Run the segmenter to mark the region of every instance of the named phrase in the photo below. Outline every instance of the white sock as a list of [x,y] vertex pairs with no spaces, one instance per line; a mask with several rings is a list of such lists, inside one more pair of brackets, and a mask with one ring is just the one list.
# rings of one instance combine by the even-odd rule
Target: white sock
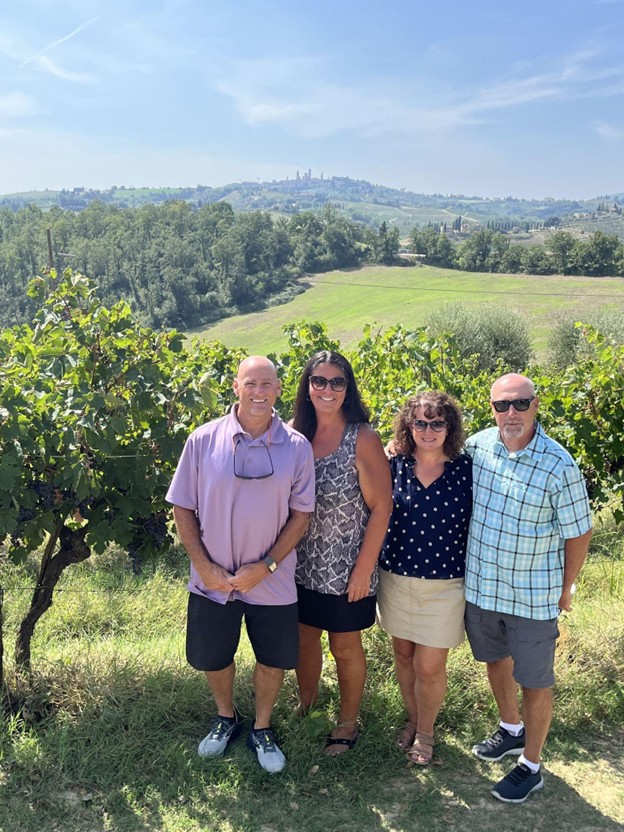
[[537,774],[540,770],[540,763],[534,763],[526,759],[525,754],[521,754],[518,760],[518,764],[523,764],[529,768],[533,774]]
[[501,720],[499,725],[511,734],[511,735],[516,737],[520,735],[524,727],[523,722],[516,724],[507,723]]

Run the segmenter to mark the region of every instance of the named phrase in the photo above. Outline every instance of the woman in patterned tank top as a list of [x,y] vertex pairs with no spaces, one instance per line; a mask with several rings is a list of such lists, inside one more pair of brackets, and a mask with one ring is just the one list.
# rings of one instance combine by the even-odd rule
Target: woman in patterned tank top
[[316,480],[316,505],[307,534],[297,547],[297,581],[300,629],[300,650],[297,676],[302,710],[307,710],[316,702],[322,667],[321,632],[328,631],[330,649],[336,662],[340,699],[338,721],[326,741],[326,754],[334,756],[352,748],[358,737],[358,715],[366,677],[366,662],[360,631],[371,626],[375,619],[378,557],[383,543],[392,506],[390,474],[380,439],[369,423],[369,413],[362,401],[349,362],[339,352],[323,351],[313,356],[305,366],[296,397],[293,426],[310,440],[314,451]]

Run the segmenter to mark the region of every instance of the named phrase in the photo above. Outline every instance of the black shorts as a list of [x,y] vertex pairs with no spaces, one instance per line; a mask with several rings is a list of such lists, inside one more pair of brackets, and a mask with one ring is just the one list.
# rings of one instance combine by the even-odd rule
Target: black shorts
[[245,617],[246,628],[257,662],[270,667],[288,669],[296,667],[298,659],[298,623],[297,604],[283,605],[254,605],[238,600],[230,601],[220,604],[195,593],[190,593],[188,605],[186,647],[187,660],[194,669],[202,671],[217,671],[225,669],[233,662],[240,639],[241,620]]
[[371,627],[375,621],[376,609],[376,595],[370,596],[355,602],[348,602],[348,595],[330,595],[307,589],[297,584],[299,611],[299,622],[309,626],[335,633],[360,631]]

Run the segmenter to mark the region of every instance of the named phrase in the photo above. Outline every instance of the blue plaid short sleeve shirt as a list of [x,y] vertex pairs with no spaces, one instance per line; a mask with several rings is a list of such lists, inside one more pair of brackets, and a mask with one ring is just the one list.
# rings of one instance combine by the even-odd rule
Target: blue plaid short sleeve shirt
[[568,452],[550,437],[536,423],[536,434],[527,447],[517,452],[509,452],[501,440],[497,428],[487,429],[468,439],[465,450],[473,459],[473,510],[468,537],[465,587],[467,600],[484,609],[539,620],[556,619],[563,582],[564,552],[565,540],[580,536],[591,528],[591,513],[584,480],[578,467]]

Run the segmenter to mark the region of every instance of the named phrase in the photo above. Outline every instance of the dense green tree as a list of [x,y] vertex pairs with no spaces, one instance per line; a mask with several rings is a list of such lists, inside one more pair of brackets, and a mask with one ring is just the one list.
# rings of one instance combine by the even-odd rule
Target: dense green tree
[[553,274],[556,269],[551,256],[544,246],[538,245],[525,247],[523,261],[523,271],[528,274],[542,275]]
[[597,230],[590,238],[588,242],[575,248],[576,267],[577,273],[593,276],[603,276],[614,273],[613,264],[621,260],[621,253],[622,245],[616,237],[607,235]]
[[494,240],[503,236],[500,232],[497,232],[490,229],[480,229],[462,242],[457,251],[457,262],[460,269],[468,271],[492,271],[489,267],[490,263],[495,264],[499,263],[499,258],[494,256],[495,263],[492,259],[493,253]]
[[514,274],[521,273],[523,269],[524,255],[526,247],[519,243],[511,243],[504,252],[500,262],[500,272]]
[[412,234],[410,240],[411,246],[415,253],[425,254],[425,263],[442,267],[452,267],[454,262],[454,257],[455,251],[452,243],[446,234],[441,233],[432,227],[428,227],[421,230],[415,229]]
[[569,232],[558,230],[550,235],[547,240],[546,248],[552,259],[556,273],[564,275],[571,274],[573,267],[572,253],[576,242],[574,236]]
[[399,230],[396,226],[392,227],[388,227],[388,225],[385,221],[380,224],[376,254],[376,259],[380,264],[391,265],[397,261],[400,243],[400,237]]

